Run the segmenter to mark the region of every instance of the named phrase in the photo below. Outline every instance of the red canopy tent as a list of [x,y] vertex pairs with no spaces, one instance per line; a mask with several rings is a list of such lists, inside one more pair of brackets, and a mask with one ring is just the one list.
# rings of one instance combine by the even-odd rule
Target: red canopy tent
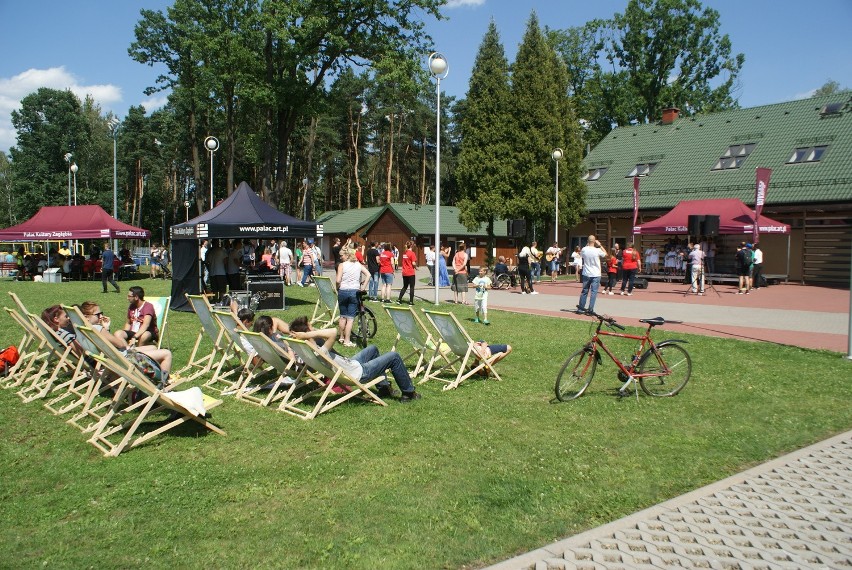
[[[725,235],[738,234],[752,234],[754,223],[754,210],[738,199],[709,199],[705,200],[682,201],[668,213],[657,219],[634,227],[634,235],[688,234],[688,219],[690,215],[718,215],[720,219],[719,234]],[[759,234],[790,234],[790,226],[761,215],[758,220]]]
[[43,207],[29,220],[21,224],[0,230],[0,241],[37,241],[129,238],[134,239],[149,239],[151,234],[149,230],[138,228],[114,219],[98,205],[83,205],[79,206],[51,206]]

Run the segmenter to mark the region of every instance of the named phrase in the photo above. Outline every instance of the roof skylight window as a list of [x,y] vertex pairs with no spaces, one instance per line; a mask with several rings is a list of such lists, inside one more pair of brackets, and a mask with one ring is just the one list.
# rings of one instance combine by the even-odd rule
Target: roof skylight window
[[724,170],[740,168],[750,154],[756,146],[756,143],[749,143],[740,145],[731,145],[726,151],[717,161],[711,170]]

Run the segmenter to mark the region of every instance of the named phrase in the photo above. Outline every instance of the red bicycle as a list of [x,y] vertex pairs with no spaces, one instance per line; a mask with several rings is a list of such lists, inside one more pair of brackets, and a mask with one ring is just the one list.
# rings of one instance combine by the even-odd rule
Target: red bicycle
[[[688,341],[673,339],[655,343],[650,336],[653,328],[668,323],[677,324],[683,321],[667,321],[661,317],[639,320],[648,326],[643,336],[602,330],[603,325],[625,331],[624,327],[618,324],[615,319],[591,312],[586,312],[598,321],[594,334],[589,342],[565,361],[556,379],[555,392],[558,401],[567,401],[575,399],[582,395],[591,383],[597,366],[602,360],[601,353],[605,354],[618,366],[618,379],[624,383],[617,392],[620,397],[629,395],[628,389],[632,383],[638,398],[637,383],[647,395],[658,397],[673,396],[679,393],[687,383],[691,374],[691,361],[689,353],[680,345]],[[623,363],[606,345],[602,338],[607,336],[640,341],[629,364]]]

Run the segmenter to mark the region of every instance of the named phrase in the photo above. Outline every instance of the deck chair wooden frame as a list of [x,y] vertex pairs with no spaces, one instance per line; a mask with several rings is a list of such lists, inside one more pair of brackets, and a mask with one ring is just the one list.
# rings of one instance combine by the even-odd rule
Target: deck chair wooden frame
[[[307,420],[311,419],[357,396],[383,406],[387,405],[373,390],[374,386],[386,378],[382,375],[365,382],[353,379],[338,365],[325,354],[307,342],[295,339],[288,339],[288,344],[297,356],[305,365],[296,380],[307,388],[297,394],[295,388],[290,390],[278,406],[278,410]],[[319,400],[312,406],[306,405],[308,399],[319,393]],[[347,390],[342,394],[335,394],[334,389],[337,385]]]
[[[7,372],[6,381],[8,382],[16,370],[22,368],[26,363],[20,361],[25,361],[31,356],[30,351],[34,351],[39,344],[33,336],[23,327],[21,327],[22,333],[22,338],[20,342],[17,346],[19,355],[19,362]],[[8,293],[18,308],[16,314],[19,316],[28,314],[29,312],[24,306],[16,294],[10,291]],[[18,321],[13,318],[14,321],[20,325]],[[7,311],[14,310],[7,308]]]
[[146,297],[145,301],[149,302],[154,306],[159,336],[157,343],[157,348],[162,348],[163,342],[166,336],[168,327],[168,314],[171,298],[170,296],[165,297],[159,296],[154,297]]
[[313,327],[320,329],[335,326],[339,317],[339,307],[335,283],[331,278],[317,275],[312,275],[319,294],[310,322]]
[[[465,380],[483,371],[498,380],[502,380],[493,365],[499,359],[498,355],[492,355],[487,358],[482,358],[477,352],[475,343],[453,313],[422,309],[422,310],[437,332],[439,343],[445,343],[449,348],[453,356],[436,368],[433,362],[427,369],[423,381],[435,379],[446,383],[442,390],[447,390],[456,388]],[[443,379],[438,375],[448,371],[455,373],[456,377],[452,380]],[[472,364],[470,370],[466,370],[468,363]]]
[[[81,376],[81,358],[74,353],[72,344],[65,344],[47,324],[38,317],[32,314],[27,314],[29,320],[32,324],[36,333],[44,342],[47,354],[39,373],[30,379],[25,379],[26,384],[17,393],[25,403],[44,398],[54,391],[60,391],[74,388]],[[70,378],[63,382],[57,383],[63,373],[69,374]]]
[[[290,356],[286,350],[264,334],[242,330],[237,333],[242,337],[254,348],[261,360],[278,375],[271,382],[252,388],[250,384],[264,374],[260,367],[250,367],[242,384],[236,392],[237,398],[265,407],[285,397],[288,390],[292,392],[295,387],[295,378],[298,374],[296,360]],[[263,398],[254,394],[269,390]]]
[[[391,350],[397,352],[401,355],[404,362],[414,357],[418,358],[410,375],[414,378],[438,361],[443,360],[447,361],[446,353],[440,350],[441,345],[418,316],[413,308],[409,306],[384,306],[397,331],[396,339]],[[403,351],[399,348],[403,341],[413,350],[403,356]]]
[[[248,331],[232,312],[214,310],[212,313],[224,332],[230,340],[231,353],[238,363],[229,370],[224,370],[224,366],[228,361],[223,358],[218,365],[212,377],[204,386],[218,390],[223,394],[230,393],[236,393],[244,383],[247,374],[251,372],[254,366],[250,357],[246,353],[241,343],[238,331]],[[225,383],[225,387],[221,388],[216,387],[219,382]],[[235,379],[229,380],[234,374],[238,375]]]
[[[39,362],[44,363],[50,352],[46,341],[38,334],[26,313],[23,315],[14,309],[4,307],[8,315],[20,328],[24,332],[21,347],[26,347],[23,351],[19,348],[19,360],[8,372],[2,383],[3,388],[18,388],[27,380],[34,380],[33,374]],[[43,374],[44,367],[38,374]]]
[[[193,421],[220,435],[226,435],[225,431],[211,423],[206,417],[206,413],[223,402],[202,393],[199,388],[192,388],[188,391],[199,391],[203,403],[204,415],[198,415],[177,400],[180,392],[163,392],[150,382],[148,378],[134,367],[127,368],[112,359],[97,356],[93,357],[113,373],[122,377],[127,382],[126,386],[135,388],[143,396],[124,409],[122,414],[136,413],[136,417],[122,422],[117,425],[110,424],[115,415],[112,410],[106,414],[88,442],[110,457],[116,457],[123,451],[137,446],[188,421]],[[151,415],[161,411],[171,412],[172,416],[161,426],[145,433],[139,433],[139,428],[150,419]]]
[[[175,373],[191,381],[205,375],[215,368],[222,359],[226,360],[231,357],[232,342],[221,326],[220,322],[212,315],[213,309],[206,296],[185,294],[187,299],[200,321],[200,327],[188,363]],[[205,338],[211,342],[212,346],[209,353],[204,353],[201,347]]]

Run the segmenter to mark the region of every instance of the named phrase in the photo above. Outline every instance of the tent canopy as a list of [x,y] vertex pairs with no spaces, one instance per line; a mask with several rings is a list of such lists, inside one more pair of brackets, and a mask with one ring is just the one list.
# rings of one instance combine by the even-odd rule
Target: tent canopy
[[171,227],[170,232],[172,240],[172,310],[192,311],[185,294],[198,294],[202,291],[198,241],[206,238],[251,239],[262,238],[279,240],[284,239],[318,237],[323,236],[323,226],[313,221],[304,221],[279,211],[259,198],[246,182],[242,182],[231,195],[214,208],[191,220]]
[[113,218],[97,205],[82,205],[78,206],[44,206],[29,220],[21,224],[0,230],[0,241],[31,241],[105,239],[121,238],[130,239],[150,239],[150,231],[126,224]]
[[289,237],[316,237],[322,235],[322,226],[313,221],[304,221],[281,212],[265,202],[256,194],[246,182],[242,182],[230,196],[214,208],[184,223],[172,226],[170,231],[172,240],[218,238],[266,238],[285,239]]
[[[682,201],[668,213],[657,219],[634,227],[634,234],[639,235],[688,234],[688,219],[690,215],[718,215],[720,219],[719,234],[752,234],[754,223],[754,210],[738,199],[709,199],[705,200]],[[790,226],[761,215],[758,220],[759,234],[790,234]]]

